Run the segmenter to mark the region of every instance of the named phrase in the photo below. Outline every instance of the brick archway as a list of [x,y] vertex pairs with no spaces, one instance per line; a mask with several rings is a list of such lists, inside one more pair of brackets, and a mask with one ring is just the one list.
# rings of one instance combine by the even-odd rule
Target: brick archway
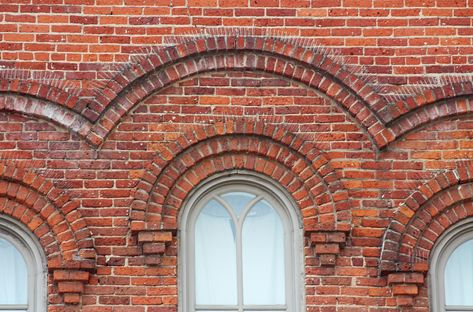
[[362,80],[342,70],[341,66],[322,55],[317,54],[311,50],[294,46],[271,38],[208,38],[168,48],[144,60],[110,82],[103,92],[96,100],[93,111],[89,108],[88,115],[97,114],[96,122],[88,136],[89,141],[99,145],[105,140],[110,131],[116,127],[122,117],[136,105],[155,92],[173,83],[194,75],[214,71],[250,70],[270,73],[297,81],[321,92],[334,100],[363,127],[376,145],[383,147],[394,139],[393,134],[384,125],[374,111],[373,107],[384,105],[384,99]]
[[[23,94],[16,93],[12,94],[8,94],[0,97],[0,111],[4,111],[24,114],[51,121],[80,136],[81,138],[86,139],[87,134],[90,132],[92,125],[89,121],[78,113],[74,112],[59,102],[50,102],[52,101],[33,97],[28,94]],[[58,100],[57,98],[53,98],[54,100]]]
[[[450,101],[470,96],[473,94],[473,83],[468,81],[457,83],[453,84],[426,90],[414,97],[410,97],[404,100],[399,101],[391,105],[387,105],[378,111],[383,120],[388,124],[393,124],[408,114],[415,111],[429,111],[428,107],[444,101]],[[453,113],[456,110],[453,107],[445,111],[439,110],[439,114]],[[464,109],[471,111],[471,106]]]
[[428,224],[435,218],[447,211],[458,203],[467,201],[473,197],[473,190],[471,182],[473,181],[473,162],[466,162],[458,164],[456,169],[440,174],[430,181],[422,186],[408,198],[399,208],[385,233],[384,239],[383,250],[381,256],[381,271],[388,272],[402,270],[410,270],[412,266],[409,262],[410,258],[409,255],[417,254],[413,247],[417,247],[419,237]]
[[414,297],[418,295],[420,286],[424,284],[426,275],[429,269],[429,258],[436,241],[448,228],[465,219],[473,216],[473,162],[458,163],[456,169],[441,174],[422,186],[407,199],[399,208],[384,235],[383,244],[380,261],[380,273],[388,275],[388,282],[392,287],[392,294],[397,297],[398,305],[409,306],[413,304]]
[[59,293],[63,294],[64,303],[70,303],[75,304],[80,302],[80,295],[83,291],[84,285],[89,279],[89,273],[95,269],[96,254],[91,234],[85,222],[77,209],[78,203],[70,200],[67,194],[53,186],[52,182],[29,171],[11,166],[0,164],[0,213],[11,217],[24,224],[37,238],[44,250],[48,263],[48,269],[53,275],[53,279],[57,284]]
[[[406,133],[430,122],[446,117],[467,114],[473,112],[473,102],[470,98],[473,93],[473,83],[463,82],[427,90],[422,93],[394,103],[389,103],[363,80],[343,70],[341,66],[323,55],[317,54],[312,50],[292,45],[274,38],[237,37],[212,37],[167,48],[144,59],[116,77],[93,99],[81,99],[60,89],[32,81],[10,80],[0,80],[0,91],[6,94],[8,99],[0,102],[0,109],[24,113],[51,120],[78,134],[96,147],[100,146],[125,115],[136,105],[155,92],[173,83],[194,75],[214,71],[248,70],[270,73],[297,81],[328,96],[337,103],[361,125],[378,148],[383,148]],[[15,105],[9,96],[15,98]]]
[[[178,225],[178,214],[188,193],[202,181],[215,174],[240,169],[256,172],[271,178],[288,190],[302,214],[306,234],[315,239],[314,244],[323,244],[333,236],[326,233],[337,232],[338,241],[332,243],[339,245],[345,242],[345,233],[349,232],[351,216],[347,192],[340,181],[337,172],[331,167],[328,159],[310,143],[305,142],[295,135],[275,126],[259,123],[247,124],[239,122],[232,124],[222,124],[218,127],[209,126],[196,129],[182,136],[174,142],[169,144],[159,153],[138,185],[130,214],[132,232],[138,232],[139,242],[153,242],[153,235],[146,232],[176,232]],[[156,234],[155,237],[158,242],[170,241],[171,234],[166,234],[165,238]],[[311,236],[312,233],[322,234],[317,236]],[[329,262],[335,262],[333,256]]]

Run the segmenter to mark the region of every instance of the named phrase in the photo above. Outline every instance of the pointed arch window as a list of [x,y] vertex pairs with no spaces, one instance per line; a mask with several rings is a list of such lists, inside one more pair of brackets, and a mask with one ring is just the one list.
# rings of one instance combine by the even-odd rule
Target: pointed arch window
[[295,311],[301,301],[298,284],[300,280],[301,270],[297,270],[300,262],[299,253],[302,253],[297,215],[293,212],[293,206],[281,190],[276,189],[273,185],[259,179],[244,179],[240,176],[226,179],[219,179],[199,189],[188,203],[183,222],[182,235],[186,258],[183,284],[185,288],[183,302],[186,311],[216,312],[225,311],[251,312],[264,311]]

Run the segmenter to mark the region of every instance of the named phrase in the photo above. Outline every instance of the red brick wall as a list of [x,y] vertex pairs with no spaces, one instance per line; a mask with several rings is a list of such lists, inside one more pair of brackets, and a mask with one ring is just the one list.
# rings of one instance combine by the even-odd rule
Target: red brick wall
[[241,168],[270,177],[289,190],[304,220],[305,296],[307,311],[428,311],[428,258],[437,238],[451,226],[472,215],[472,99],[472,0],[323,0],[251,0],[174,0],[169,2],[152,0],[3,0],[1,5],[0,26],[0,212],[23,222],[38,238],[48,259],[49,311],[94,311],[169,312],[178,310],[178,215],[187,194],[209,176]]

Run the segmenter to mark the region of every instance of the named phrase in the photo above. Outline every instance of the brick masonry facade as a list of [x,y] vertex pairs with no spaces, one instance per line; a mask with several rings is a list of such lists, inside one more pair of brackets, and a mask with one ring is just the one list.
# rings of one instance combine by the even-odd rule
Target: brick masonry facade
[[189,193],[210,176],[235,170],[248,170],[272,179],[289,191],[301,214],[304,230],[304,292],[307,311],[429,311],[429,256],[438,238],[450,227],[473,216],[473,44],[473,0],[47,0],[0,0],[0,212],[25,224],[39,240],[48,261],[48,309],[52,312],[175,312],[178,308],[179,212]]

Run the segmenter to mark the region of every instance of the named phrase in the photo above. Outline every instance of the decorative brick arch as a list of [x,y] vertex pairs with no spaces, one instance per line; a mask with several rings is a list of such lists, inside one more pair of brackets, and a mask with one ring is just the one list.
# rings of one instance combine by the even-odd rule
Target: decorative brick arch
[[[397,120],[414,111],[423,109],[427,106],[431,106],[446,101],[467,97],[473,95],[473,83],[469,81],[466,81],[426,90],[417,95],[383,107],[378,110],[380,116],[386,124],[394,124]],[[440,110],[439,114],[451,113],[454,106],[445,111]],[[469,106],[467,111],[471,111]]]
[[438,101],[434,103],[424,106],[404,115],[398,119],[394,121],[390,127],[396,136],[398,138],[411,131],[422,126],[440,119],[450,117],[465,115],[473,113],[473,98],[471,95],[468,97],[455,97]]
[[211,71],[252,70],[270,73],[297,81],[321,92],[334,100],[361,125],[378,148],[382,148],[408,132],[440,118],[470,113],[473,109],[473,101],[469,98],[473,93],[473,83],[464,82],[427,90],[418,95],[390,104],[380,95],[361,79],[344,71],[342,67],[323,55],[317,54],[312,50],[294,46],[274,38],[234,37],[212,37],[167,48],[145,59],[114,78],[93,100],[83,99],[57,88],[32,81],[10,80],[4,79],[0,80],[0,92],[6,93],[6,99],[0,99],[0,110],[15,111],[51,120],[78,134],[96,147],[102,144],[111,131],[132,108],[153,93],[173,83],[191,76]]
[[368,135],[378,148],[382,148],[408,132],[440,118],[470,113],[473,109],[473,103],[470,97],[473,93],[473,83],[463,82],[427,90],[422,93],[398,102],[390,104],[367,84],[362,80],[347,72],[339,65],[328,58],[309,49],[298,47],[274,38],[236,37],[212,37],[167,48],[141,61],[113,79],[94,100],[82,99],[58,88],[32,81],[0,79],[0,92],[6,93],[8,100],[0,99],[0,109],[24,113],[51,120],[78,134],[96,147],[102,144],[110,132],[134,106],[153,93],[173,83],[191,76],[211,71],[250,70],[270,73],[300,82],[323,93],[338,103],[365,128]]
[[380,269],[381,274],[388,274],[388,281],[393,287],[393,295],[399,295],[406,306],[412,304],[414,296],[418,295],[418,287],[424,283],[424,278],[429,268],[428,266],[430,254],[435,243],[445,230],[460,221],[473,215],[473,163],[469,162],[459,163],[456,169],[441,174],[422,186],[401,205],[385,234],[381,256]]
[[0,96],[0,111],[20,113],[33,116],[51,121],[78,135],[84,139],[86,139],[87,134],[90,132],[92,125],[89,121],[77,113],[64,106],[59,103],[33,97],[27,93],[13,93]]
[[81,101],[78,97],[56,87],[38,82],[29,80],[11,79],[6,79],[0,78],[0,92],[5,93],[25,95],[36,98],[45,100],[56,104],[65,108],[72,109],[76,108]]
[[194,75],[211,71],[248,70],[267,72],[300,82],[325,94],[337,102],[363,126],[372,140],[380,148],[394,140],[394,135],[384,125],[372,108],[386,105],[385,100],[362,80],[344,71],[340,65],[333,62],[328,58],[305,48],[296,47],[273,38],[227,37],[202,39],[177,46],[167,48],[144,60],[110,82],[96,99],[94,105],[85,109],[82,113],[89,116],[95,114],[97,121],[88,136],[88,140],[99,146],[126,113],[151,94],[173,83]]
[[89,277],[89,272],[94,270],[96,255],[91,234],[77,209],[78,203],[70,200],[68,196],[62,191],[54,187],[52,182],[29,171],[11,166],[0,164],[0,213],[17,220],[27,226],[37,238],[42,246],[48,261],[48,270],[53,273],[53,280],[58,283],[58,291],[64,295],[64,303],[80,303],[80,295]]
[[[325,253],[332,255],[326,264],[333,264],[340,245],[345,242],[345,233],[350,230],[350,207],[347,193],[327,158],[311,144],[282,129],[260,123],[250,123],[239,122],[232,124],[222,124],[218,127],[199,127],[166,146],[154,160],[147,173],[139,183],[131,209],[131,227],[134,232],[138,232],[139,241],[145,243],[153,242],[153,232],[176,232],[178,212],[189,192],[205,179],[217,173],[242,169],[260,173],[274,179],[291,193],[294,201],[301,210],[306,233],[315,238],[314,244],[324,244],[328,241],[337,247]],[[327,238],[327,234],[337,232],[338,241],[329,241],[334,237]],[[170,240],[171,235],[167,233],[166,240],[159,241],[162,237],[154,241],[163,243]],[[320,234],[316,238],[313,233]]]

